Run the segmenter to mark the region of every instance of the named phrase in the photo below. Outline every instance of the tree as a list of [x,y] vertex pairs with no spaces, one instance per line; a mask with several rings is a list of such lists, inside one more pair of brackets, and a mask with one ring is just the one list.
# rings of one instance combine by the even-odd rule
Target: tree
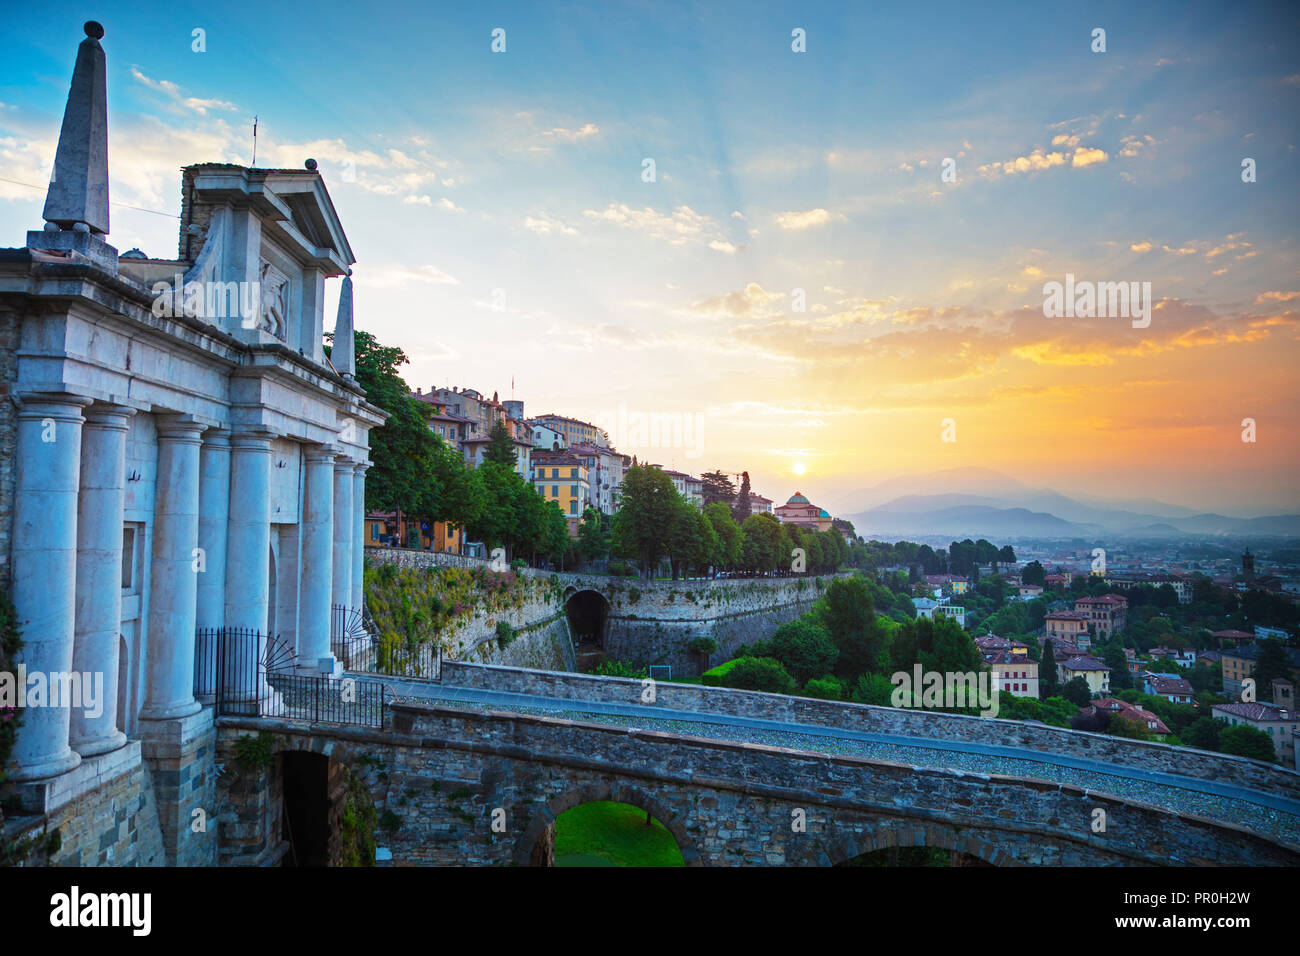
[[1272,738],[1261,730],[1244,724],[1224,728],[1219,737],[1220,751],[1224,753],[1256,759],[1272,763],[1277,761]]
[[476,470],[483,492],[483,506],[478,516],[468,527],[469,533],[475,538],[483,542],[490,550],[499,547],[508,548],[517,529],[516,498],[515,482],[519,480],[512,469],[494,462],[485,462]]
[[1203,716],[1194,721],[1185,728],[1180,737],[1189,747],[1216,752],[1220,750],[1220,737],[1222,732],[1228,725],[1226,721],[1208,716]]
[[702,501],[705,507],[712,504],[719,503],[723,504],[730,510],[736,498],[736,488],[729,475],[720,471],[701,474]]
[[1087,681],[1082,676],[1074,676],[1061,689],[1061,695],[1071,702],[1080,707],[1087,706],[1091,700],[1092,695]]
[[493,424],[489,434],[489,444],[484,453],[484,460],[489,461],[509,467],[513,469],[516,464],[516,457],[512,438],[508,427],[503,419],[498,418]]
[[1028,563],[1022,570],[1022,582],[1027,585],[1034,585],[1045,586],[1046,571],[1040,561],[1035,560]]
[[736,521],[743,526],[744,522],[752,515],[752,509],[749,497],[751,493],[750,479],[747,470],[742,475],[741,485],[733,507],[733,515]]
[[1282,643],[1276,639],[1268,639],[1262,643],[1260,655],[1254,674],[1256,685],[1256,700],[1269,701],[1274,699],[1272,686],[1275,679],[1287,679],[1289,671],[1287,658]]
[[1057,695],[1059,680],[1055,659],[1053,646],[1051,638],[1046,638],[1044,642],[1039,671],[1041,695],[1043,699]]
[[577,545],[579,554],[583,560],[588,562],[601,560],[608,556],[611,544],[611,536],[608,530],[605,516],[592,507],[586,507],[583,518],[578,530]]
[[742,522],[742,535],[741,562],[742,566],[753,571],[765,572],[774,570],[783,559],[788,557],[788,551],[783,554],[783,544],[787,540],[781,524],[774,516],[764,513],[751,515]]
[[625,474],[622,489],[621,506],[613,521],[613,549],[618,555],[635,559],[640,563],[643,576],[650,577],[668,550],[668,536],[681,499],[669,476],[659,469],[644,465],[633,465]]
[[801,685],[815,678],[820,678],[833,671],[839,652],[826,628],[809,614],[779,625],[768,645],[768,651],[772,657],[780,661],[793,678]]
[[856,576],[849,578],[839,578],[832,581],[815,607],[815,611],[826,628],[839,652],[836,668],[837,675],[853,679],[859,675],[876,669],[888,659],[881,653],[886,650],[886,630],[878,624],[874,603],[868,583],[864,577]]
[[1132,676],[1129,671],[1127,657],[1117,638],[1107,644],[1103,657],[1104,663],[1111,668],[1111,688],[1119,690],[1129,689],[1133,686]]
[[1008,545],[1003,547],[999,550],[997,560],[1001,563],[1013,564],[1016,560],[1015,552],[1012,546]]
[[380,345],[369,333],[358,331],[354,333],[357,381],[366,392],[367,400],[389,414],[385,423],[369,432],[370,457],[374,464],[367,475],[365,507],[372,510],[401,510],[420,515],[429,515],[436,511],[438,488],[434,467],[435,451],[440,439],[428,428],[424,404],[411,397],[409,389],[397,371],[410,360],[400,348]]
[[742,555],[743,534],[741,528],[733,518],[729,504],[721,502],[714,502],[704,506],[703,513],[713,529],[717,542],[711,562],[715,568],[734,568],[739,566]]

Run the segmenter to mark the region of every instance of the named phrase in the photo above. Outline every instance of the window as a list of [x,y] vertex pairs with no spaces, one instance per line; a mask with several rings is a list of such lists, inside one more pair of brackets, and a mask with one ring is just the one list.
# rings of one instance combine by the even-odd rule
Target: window
[[577,467],[572,467],[570,470],[570,478],[578,478],[578,471]]
[[552,484],[551,496],[558,498],[558,486]]
[[577,514],[577,501],[570,501],[570,514],[575,515]]
[[136,528],[132,526],[124,526],[123,531],[122,560],[121,569],[121,590],[128,591],[133,589],[134,584]]

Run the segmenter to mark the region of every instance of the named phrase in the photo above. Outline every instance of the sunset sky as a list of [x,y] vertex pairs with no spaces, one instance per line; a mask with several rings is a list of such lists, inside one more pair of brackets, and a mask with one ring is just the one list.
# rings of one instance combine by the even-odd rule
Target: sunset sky
[[[524,399],[528,414],[554,411],[589,420],[641,414],[681,415],[692,431],[678,447],[619,449],[687,471],[749,469],[756,490],[781,502],[797,489],[837,514],[862,510],[856,492],[889,477],[977,465],[1002,471],[1029,485],[1098,496],[1144,497],[1242,516],[1300,510],[1300,155],[1300,8],[1287,4],[1102,4],[1029,12],[962,4],[824,4],[486,3],[437,15],[425,4],[132,3],[12,6],[0,44],[0,245],[19,246],[40,216],[82,21],[101,20],[108,66],[113,245],[175,256],[180,166],[197,161],[251,162],[252,120],[258,115],[257,165],[297,167],[316,158],[355,252],[357,325],[409,354],[408,384],[467,386]],[[1157,305],[1145,330],[1122,318],[1044,318],[1042,285],[1069,273],[1082,280],[1150,282]],[[1242,419],[1256,420],[1258,442],[1242,442]],[[792,29],[806,30],[807,53],[792,52]],[[506,30],[506,53],[492,53],[492,29]],[[191,52],[193,29],[206,30],[206,53]],[[1091,52],[1095,27],[1106,29],[1106,53]],[[1257,182],[1241,181],[1245,157],[1256,161]],[[955,160],[956,182],[941,181],[943,159]],[[944,419],[955,422],[956,442],[941,441]],[[643,182],[644,159],[654,159],[655,182]]]

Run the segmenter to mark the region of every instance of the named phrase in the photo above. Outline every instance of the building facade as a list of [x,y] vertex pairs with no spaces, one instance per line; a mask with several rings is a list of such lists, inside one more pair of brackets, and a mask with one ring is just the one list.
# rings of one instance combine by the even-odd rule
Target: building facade
[[[100,25],[88,22],[78,55],[44,212],[45,228],[27,233],[25,246],[0,250],[0,326],[14,333],[16,361],[3,361],[5,389],[19,407],[1,440],[13,454],[7,581],[24,640],[19,659],[28,674],[94,674],[103,679],[103,711],[68,705],[26,711],[9,770],[25,809],[50,816],[71,805],[91,813],[98,794],[145,766],[152,775],[168,863],[211,863],[212,837],[189,830],[191,810],[210,805],[214,687],[196,680],[196,635],[205,628],[241,628],[257,642],[276,634],[292,648],[301,673],[337,675],[330,634],[332,606],[361,607],[363,518],[369,431],[385,420],[354,380],[351,249],[313,160],[303,169],[265,169],[209,163],[183,168],[180,246],[176,257],[120,256],[109,243],[106,65]],[[344,276],[332,355],[322,342],[325,282]]]

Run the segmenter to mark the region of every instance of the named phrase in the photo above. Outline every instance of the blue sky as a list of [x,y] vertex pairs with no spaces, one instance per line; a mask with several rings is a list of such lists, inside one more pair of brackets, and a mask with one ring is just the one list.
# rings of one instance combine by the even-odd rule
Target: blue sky
[[[411,385],[464,385],[524,398],[531,413],[555,410],[594,420],[619,409],[694,417],[703,436],[703,455],[684,445],[639,450],[684,470],[751,470],[758,490],[782,500],[797,488],[834,510],[855,511],[854,492],[888,476],[975,464],[1001,469],[1030,484],[1107,495],[1119,481],[1155,497],[1242,514],[1300,506],[1294,475],[1300,423],[1296,386],[1300,62],[1296,10],[1291,5],[1129,4],[994,5],[942,4],[482,4],[467,12],[415,4],[328,4],[107,4],[13,9],[0,48],[0,179],[46,182],[82,21],[94,17],[107,28],[113,243],[173,256],[177,221],[129,206],[177,214],[180,165],[201,160],[251,161],[251,118],[259,116],[258,165],[294,165],[317,158],[356,254],[358,324],[411,354]],[[1098,281],[1149,280],[1161,306],[1146,330],[1110,318],[1055,324],[1042,316],[1042,283],[1071,273]],[[40,222],[41,190],[0,182],[0,227],[13,245]],[[1259,420],[1259,443],[1243,446],[1240,419]],[[1258,182],[1241,183],[1242,157],[1257,161]],[[939,441],[943,418],[958,422],[957,442]],[[491,53],[491,30],[506,29],[506,53]],[[806,30],[807,53],[791,52],[793,28]],[[206,30],[206,53],[191,52],[192,29]],[[1094,27],[1106,29],[1106,53],[1091,52]],[[943,159],[955,160],[956,182],[940,181]],[[656,181],[642,182],[644,159],[656,161]]]

